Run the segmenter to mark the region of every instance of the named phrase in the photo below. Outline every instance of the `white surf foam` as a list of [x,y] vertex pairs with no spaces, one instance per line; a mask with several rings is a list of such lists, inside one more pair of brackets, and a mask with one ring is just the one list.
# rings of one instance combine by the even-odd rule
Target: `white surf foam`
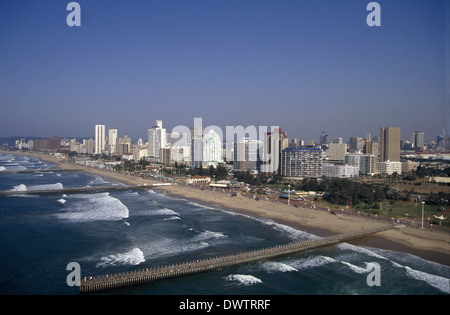
[[112,197],[107,193],[77,195],[66,197],[71,199],[70,206],[66,208],[64,212],[56,214],[58,218],[75,222],[92,221],[115,221],[130,217],[129,216],[129,210],[119,199]]
[[27,186],[23,184],[19,184],[21,185],[13,186],[13,188],[9,191],[27,191]]
[[9,154],[5,155],[0,155],[0,161],[3,161],[1,162],[8,160],[14,159],[14,156]]
[[179,216],[179,213],[171,209],[165,208],[161,209],[160,209],[153,211],[150,212],[154,215],[175,216]]
[[3,171],[7,169],[3,166],[0,166],[0,171]]
[[106,181],[102,178],[98,176],[94,176],[96,177],[88,183],[91,184],[96,185],[103,184],[108,184],[111,182]]
[[[380,259],[388,261],[395,267],[400,268],[404,268],[408,277],[418,280],[423,281],[445,293],[450,294],[450,279],[418,270],[412,268],[406,265],[403,265],[393,260],[395,256],[399,258],[399,254],[390,251],[378,249],[373,249],[371,250],[367,248],[355,246],[347,243],[343,243],[338,246],[342,249],[348,249],[358,253],[363,254]],[[404,254],[406,261],[403,263],[413,264],[417,264],[424,260],[411,254]],[[342,260],[341,263],[348,265],[353,271],[360,273],[368,272],[368,270],[351,264]],[[428,265],[432,264],[439,265],[438,267],[444,267],[439,264],[427,261],[423,261]],[[395,255],[391,259],[390,255]]]
[[435,275],[430,274],[422,271],[415,270],[407,266],[405,266],[407,276],[414,279],[426,282],[427,283],[431,286],[436,288],[441,291],[445,293],[450,294],[450,279],[449,279]]
[[224,278],[228,281],[236,282],[240,285],[249,286],[261,283],[263,282],[258,278],[251,275],[235,274],[231,274]]
[[208,209],[213,210],[219,210],[216,208],[200,204],[192,201],[189,201],[186,203],[194,206],[198,208]]
[[220,232],[214,232],[206,230],[203,232],[202,232],[193,238],[193,241],[204,241],[218,239],[226,238],[228,237],[224,234]]
[[173,216],[171,217],[165,218],[164,221],[181,220],[181,218],[177,216]]
[[389,259],[371,250],[366,248],[353,245],[346,243],[342,243],[338,245],[338,248],[345,250],[350,250],[359,253],[363,254],[380,259],[386,260],[390,260]]
[[138,265],[143,262],[145,262],[145,257],[143,252],[139,248],[135,248],[130,251],[125,253],[114,254],[101,258],[100,262],[96,264],[96,267],[100,267],[102,268],[111,266],[124,265]]
[[278,262],[266,261],[262,263],[262,268],[267,271],[270,272],[287,272],[298,271],[297,269],[286,263],[280,262]]
[[57,201],[64,205],[66,202],[66,200],[62,198]]
[[371,270],[357,266],[345,261],[339,261],[343,264],[347,266],[352,270],[357,273],[362,274],[370,272]]
[[331,263],[337,262],[336,260],[330,257],[324,256],[318,255],[320,256],[314,256],[306,258],[300,259],[290,262],[288,262],[290,266],[297,269],[297,270],[313,268],[322,266]]
[[177,239],[171,239],[166,238],[148,243],[145,248],[143,246],[139,246],[143,249],[146,256],[154,258],[161,257],[190,252],[206,248],[210,246],[207,242],[203,241],[195,242],[191,240],[185,241],[181,241]]

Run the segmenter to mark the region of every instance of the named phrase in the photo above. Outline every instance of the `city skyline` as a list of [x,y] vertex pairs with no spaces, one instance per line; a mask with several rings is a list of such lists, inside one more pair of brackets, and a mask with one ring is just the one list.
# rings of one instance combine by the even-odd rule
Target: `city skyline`
[[318,142],[323,129],[331,138],[342,137],[346,143],[351,136],[363,137],[368,133],[379,136],[379,128],[383,126],[401,127],[401,138],[411,141],[412,131],[424,131],[425,143],[435,141],[438,134],[450,132],[449,71],[449,3],[444,1],[378,1],[381,7],[381,27],[369,27],[366,23],[368,1],[319,1],[312,3],[304,1],[144,1],[130,4],[125,1],[78,1],[81,7],[81,27],[66,26],[66,3],[55,1],[21,4],[15,1],[2,3],[0,13],[0,36],[3,48],[0,54],[0,101],[2,108],[0,123],[0,136],[94,137],[94,124],[106,125],[106,130],[117,129],[120,136],[145,139],[155,120],[163,120],[168,133],[177,125],[192,126],[196,117],[202,117],[204,126],[280,126],[290,137]]

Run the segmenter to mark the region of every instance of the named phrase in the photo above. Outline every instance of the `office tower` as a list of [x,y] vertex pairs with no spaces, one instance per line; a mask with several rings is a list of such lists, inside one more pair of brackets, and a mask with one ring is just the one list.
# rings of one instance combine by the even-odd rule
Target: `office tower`
[[329,142],[329,136],[324,132],[326,131],[322,131],[321,133],[320,140],[320,145],[328,144]]
[[320,178],[322,175],[322,171],[323,153],[321,148],[288,148],[281,151],[281,175],[287,177],[317,178]]
[[350,137],[349,150],[350,153],[355,153],[363,150],[364,144],[364,139],[363,139],[359,137]]
[[345,143],[334,143],[334,142],[329,144],[328,155],[329,161],[340,162],[344,163],[345,159],[345,156],[347,152],[347,144]]
[[260,168],[260,160],[258,154],[259,148],[262,144],[263,141],[245,138],[234,143],[234,152],[233,169],[236,170],[255,172]]
[[223,163],[222,152],[222,140],[219,134],[217,134],[212,128],[203,138],[203,143],[202,141],[203,149],[203,155],[202,166],[205,167],[214,166],[212,167],[217,167],[219,163]]
[[295,148],[300,146],[300,140],[297,138],[292,138],[290,144],[289,142],[289,147]]
[[108,150],[110,155],[117,153],[117,139],[118,133],[117,129],[109,129],[108,134]]
[[148,152],[149,156],[155,158],[159,158],[160,154],[160,149],[162,148],[166,148],[167,139],[166,136],[166,129],[162,127],[162,120],[156,120],[155,126],[152,127],[152,129],[148,129],[148,144],[149,148]]
[[400,162],[400,136],[401,132],[399,127],[381,127],[380,130],[379,148],[380,150],[380,162],[390,161],[393,162]]
[[368,140],[365,140],[365,141],[363,149],[363,153],[366,154],[374,154],[378,156],[379,147],[377,142],[373,142]]
[[191,167],[193,168],[197,168],[202,167],[203,153],[203,143],[204,127],[197,125],[191,128],[190,129],[190,142],[191,146],[190,151],[191,159]]
[[424,141],[424,132],[422,131],[413,131],[412,134],[412,144],[413,148],[423,148],[425,144]]
[[95,147],[94,154],[102,154],[105,149],[106,140],[105,129],[105,125],[95,125]]

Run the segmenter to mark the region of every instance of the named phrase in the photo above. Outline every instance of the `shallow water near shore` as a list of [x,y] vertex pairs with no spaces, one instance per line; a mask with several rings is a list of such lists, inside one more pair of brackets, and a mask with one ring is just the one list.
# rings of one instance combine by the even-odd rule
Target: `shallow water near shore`
[[[76,262],[80,263],[82,276],[111,274],[197,259],[315,238],[315,235],[268,220],[251,217],[216,206],[151,191],[129,191],[40,196],[20,195],[20,191],[33,189],[111,185],[122,185],[108,179],[80,172],[59,172],[16,174],[2,174],[2,170],[38,169],[48,168],[52,165],[32,157],[0,153],[0,190],[16,190],[18,195],[0,198],[0,294],[78,294],[78,288],[67,286],[67,263]],[[449,294],[450,267],[422,259],[409,254],[346,244],[340,245],[218,270],[210,272],[109,291],[100,294],[231,294],[235,295],[288,294]],[[371,271],[367,268],[370,261],[380,264],[381,286],[368,286],[366,281]]]

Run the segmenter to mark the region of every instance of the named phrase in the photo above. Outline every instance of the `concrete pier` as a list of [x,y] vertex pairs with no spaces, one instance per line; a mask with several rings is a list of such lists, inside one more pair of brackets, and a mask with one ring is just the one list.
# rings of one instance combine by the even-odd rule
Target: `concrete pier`
[[394,228],[393,224],[378,228],[345,234],[340,234],[328,237],[312,240],[300,242],[296,242],[250,251],[197,260],[189,261],[181,263],[161,266],[111,275],[92,277],[85,277],[81,280],[80,287],[80,293],[88,293],[141,284],[163,279],[183,276],[222,268],[285,255],[332,245],[351,240],[368,236],[380,232]]
[[158,186],[165,185],[170,185],[170,183],[154,183],[156,184],[140,185],[127,185],[105,186],[84,187],[70,188],[57,189],[41,190],[34,190],[16,191],[12,190],[4,191],[0,191],[0,197],[15,195],[26,194],[48,194],[63,194],[86,193],[108,192],[111,191],[134,190],[139,189],[151,189]]
[[80,172],[80,169],[34,169],[30,170],[9,170],[1,171],[0,174],[12,174],[19,173],[17,174],[26,173],[39,173],[58,172]]

